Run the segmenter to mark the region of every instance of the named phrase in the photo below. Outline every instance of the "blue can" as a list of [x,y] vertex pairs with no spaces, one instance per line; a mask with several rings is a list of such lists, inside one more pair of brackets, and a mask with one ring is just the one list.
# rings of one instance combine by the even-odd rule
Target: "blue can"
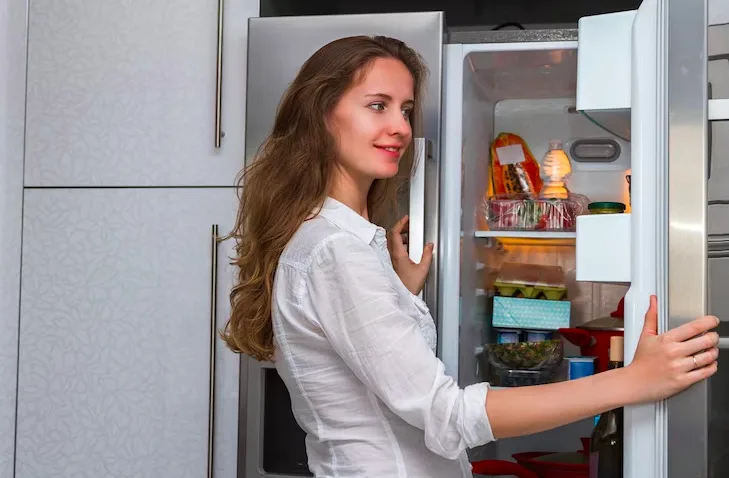
[[569,365],[569,380],[573,380],[595,374],[595,361],[596,357],[583,357],[568,357]]

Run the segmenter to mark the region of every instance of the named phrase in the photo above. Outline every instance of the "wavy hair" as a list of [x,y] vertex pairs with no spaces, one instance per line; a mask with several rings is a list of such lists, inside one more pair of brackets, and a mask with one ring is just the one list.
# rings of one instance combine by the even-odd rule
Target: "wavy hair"
[[[282,252],[301,224],[322,206],[328,192],[330,178],[337,156],[336,141],[327,126],[327,119],[345,92],[363,78],[376,58],[394,58],[400,60],[413,75],[415,106],[410,120],[414,135],[420,131],[420,113],[422,87],[427,72],[423,60],[415,51],[399,40],[385,37],[356,36],[336,40],[322,47],[305,62],[280,102],[272,131],[257,152],[253,162],[241,172],[237,181],[242,190],[236,223],[230,235],[236,240],[234,264],[237,268],[237,280],[230,294],[231,315],[221,335],[233,352],[248,354],[258,360],[270,360],[274,352],[272,317],[272,293],[276,269]],[[411,175],[414,154],[412,143],[403,154],[398,175],[388,179],[375,180],[368,194],[368,210],[372,221],[384,227],[389,225],[397,208],[398,194]]]

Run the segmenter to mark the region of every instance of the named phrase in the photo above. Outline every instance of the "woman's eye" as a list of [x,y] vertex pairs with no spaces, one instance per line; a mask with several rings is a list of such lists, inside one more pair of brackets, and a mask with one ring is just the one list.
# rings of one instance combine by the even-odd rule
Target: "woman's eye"
[[407,119],[409,119],[411,115],[412,111],[411,109],[403,109],[402,112],[403,116]]
[[385,107],[383,103],[373,103],[369,105],[369,107],[377,111],[382,111],[386,108]]

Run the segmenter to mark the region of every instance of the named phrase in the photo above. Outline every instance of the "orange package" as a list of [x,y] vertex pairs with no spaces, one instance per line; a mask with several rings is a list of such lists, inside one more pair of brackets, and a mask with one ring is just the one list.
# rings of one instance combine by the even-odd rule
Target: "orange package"
[[500,133],[492,143],[490,148],[491,158],[491,168],[489,196],[502,196],[525,195],[535,197],[542,191],[543,182],[540,176],[540,170],[539,163],[534,157],[525,141],[518,135],[511,133]]

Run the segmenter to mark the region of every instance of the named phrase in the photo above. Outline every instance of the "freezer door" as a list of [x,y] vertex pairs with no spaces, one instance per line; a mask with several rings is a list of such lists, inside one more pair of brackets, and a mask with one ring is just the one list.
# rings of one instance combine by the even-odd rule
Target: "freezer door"
[[[664,139],[659,146],[659,161],[664,165],[665,179],[659,187],[658,202],[659,229],[665,231],[664,240],[659,246],[658,264],[666,269],[659,280],[660,316],[662,329],[672,329],[708,312],[708,223],[707,219],[709,138],[708,107],[709,92],[707,34],[708,0],[659,0],[658,5],[658,51],[659,81],[657,86],[659,110],[659,137]],[[713,385],[722,383],[720,378],[700,383],[659,405],[659,426],[667,442],[662,451],[662,461],[667,467],[661,467],[658,475],[673,478],[699,478],[728,476],[729,470],[710,470],[709,422],[710,410],[710,393]]]

